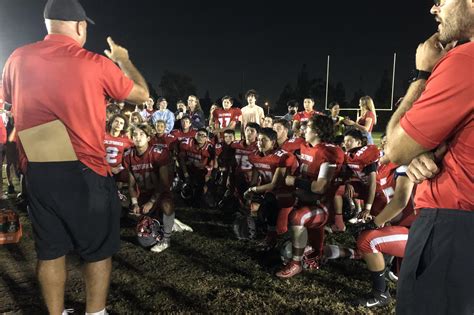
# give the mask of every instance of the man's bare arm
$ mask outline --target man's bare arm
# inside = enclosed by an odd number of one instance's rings
[[[146,81],[137,69],[129,59],[129,55],[127,49],[118,45],[113,41],[111,37],[107,37],[107,41],[110,47],[110,50],[106,50],[104,51],[108,58],[117,63],[120,68],[124,73],[128,77],[135,83],[129,95],[126,99],[129,102],[136,104],[141,104],[147,101],[149,97],[149,93],[148,86]]]

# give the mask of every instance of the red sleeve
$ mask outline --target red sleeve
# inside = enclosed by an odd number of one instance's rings
[[[297,113],[293,116],[293,120],[296,121],[301,121],[301,116],[299,112]]]
[[[438,64],[435,68],[426,85],[426,89],[410,110],[404,115],[400,121],[400,125],[409,136],[426,149],[433,149],[452,135],[462,126],[461,122],[470,116],[474,107],[474,86],[472,83],[474,61],[472,57],[455,51],[450,51]]]
[[[326,147],[323,153],[322,155],[321,153],[321,164],[323,163],[338,164],[339,155],[338,152],[335,147]],[[340,165],[340,160],[339,163]]]
[[[103,87],[107,95],[117,100],[122,100],[126,99],[129,95],[134,85],[133,81],[127,77],[125,75],[119,67],[113,63],[110,59],[103,57],[102,70],[103,75],[102,82]]]
[[[217,122],[218,124],[218,113],[219,109],[218,108],[214,110],[212,114],[214,122],[215,123]]]
[[[364,162],[365,166],[376,162],[378,161],[380,156],[380,152],[376,145],[368,145],[366,150],[365,150],[360,158],[360,160],[362,160]]]
[[[234,108],[234,114],[233,121],[238,122],[241,115],[242,115],[241,110],[240,108]]]

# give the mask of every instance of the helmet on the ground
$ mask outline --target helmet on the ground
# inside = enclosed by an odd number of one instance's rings
[[[193,190],[190,184],[186,183],[185,182],[181,188],[181,192],[180,193],[181,197],[185,200],[189,200],[192,198],[193,194]]]
[[[163,230],[161,225],[159,221],[155,219],[148,216],[142,216],[138,222],[136,227],[137,239],[139,244],[144,247],[150,247],[154,245],[158,242],[163,238]]]

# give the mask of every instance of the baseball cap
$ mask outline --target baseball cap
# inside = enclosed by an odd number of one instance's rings
[[[48,0],[45,6],[44,11],[44,18],[47,19],[67,21],[82,21],[86,20],[92,24],[96,24],[93,20],[87,17],[84,9],[78,0]]]

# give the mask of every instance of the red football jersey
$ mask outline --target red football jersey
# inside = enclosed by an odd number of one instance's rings
[[[264,156],[261,152],[255,152],[249,155],[249,163],[258,171],[260,179],[259,185],[267,184],[271,182],[277,168],[284,167],[288,169],[292,167],[292,161],[291,154],[286,151],[278,149]]]
[[[176,137],[178,142],[180,142],[185,139],[194,138],[197,132],[197,130],[191,128],[188,132],[184,132],[180,129],[176,129],[172,130],[170,134]]]
[[[177,147],[178,140],[174,135],[170,134],[164,134],[161,136],[156,135],[151,139],[150,144],[152,145],[156,145],[162,148],[166,148],[167,149],[171,152],[176,150],[176,145]]]
[[[108,133],[105,133],[104,143],[106,154],[106,159],[108,163],[111,167],[115,167],[121,164],[124,153],[126,150],[133,146],[133,142],[126,136],[114,137]]]
[[[241,115],[241,110],[238,108],[231,107],[228,111],[222,108],[218,108],[214,110],[213,114],[213,118],[215,126],[216,127],[221,129],[225,128],[229,126],[231,122],[238,122]]]
[[[305,144],[305,139],[298,137],[296,138],[292,138],[285,141],[280,147],[282,149],[288,152],[294,153],[297,151],[299,151],[302,144]]]
[[[300,173],[302,177],[312,180],[317,180],[319,174],[320,168],[323,163],[328,163],[332,165],[336,165],[336,171],[334,175],[335,179],[338,175],[344,162],[344,153],[341,148],[332,144],[320,143],[313,147],[308,143],[303,143],[300,148],[301,160]]]
[[[309,113],[305,111],[299,112],[294,115],[293,118],[294,121],[302,121],[300,122],[308,121],[312,116],[317,115],[325,115],[325,114],[318,111],[314,111],[314,110],[310,112]]]
[[[246,145],[245,140],[241,140],[239,141],[234,141],[231,145],[231,147],[235,149],[235,156],[237,164],[237,166],[236,171],[241,172],[250,172],[252,169],[252,165],[249,161],[249,155],[257,151],[257,143],[256,141],[250,145]]]
[[[374,145],[368,145],[363,147],[353,149],[347,152],[345,156],[345,163],[353,172],[361,182],[368,185],[368,179],[367,175],[363,172],[364,168],[369,165],[378,162],[380,154],[379,149]],[[381,186],[377,184],[378,188]]]
[[[399,176],[406,176],[407,166],[399,166],[391,162],[389,163],[380,165],[378,169],[377,182],[380,184],[388,202],[393,198],[395,192],[396,186],[396,181]],[[404,210],[396,217],[392,221],[392,225],[397,225],[410,226],[416,217],[414,211],[414,206],[413,195]]]
[[[184,158],[186,162],[186,165],[189,165],[199,169],[204,169],[205,167],[208,171],[212,170],[214,158],[215,158],[215,152],[214,148],[210,142],[206,143],[203,147],[199,148],[198,144],[194,138],[189,138],[183,140],[180,144],[180,156]]]
[[[170,162],[170,156],[168,150],[155,145],[149,145],[148,149],[141,155],[139,155],[135,148],[126,152],[123,160],[125,168],[129,170],[130,174],[134,177],[138,189],[141,194],[153,193],[155,188],[152,181],[152,174],[155,173],[157,177],[159,176],[158,172],[160,167],[168,165]]]

